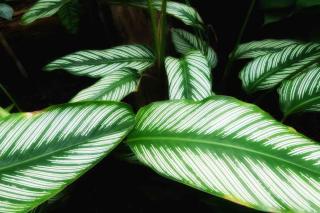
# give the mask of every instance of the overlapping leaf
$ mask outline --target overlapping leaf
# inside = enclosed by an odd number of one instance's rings
[[[320,111],[320,68],[313,68],[306,72],[301,74],[294,78],[284,82],[280,88],[279,88],[278,92],[280,96],[280,102],[281,108],[285,115],[286,116],[293,113],[304,111]]]
[[[186,54],[192,50],[200,50],[206,57],[208,61],[210,67],[213,68],[217,65],[217,56],[215,52],[205,41],[194,35],[184,30],[180,29],[172,29],[172,38],[176,51],[182,54]]]
[[[200,16],[196,10],[188,5],[177,2],[171,1],[167,1],[167,13],[175,17],[180,20],[187,25],[189,25],[198,28],[203,28],[203,22]],[[115,4],[125,4],[138,7],[146,8],[148,7],[147,0],[111,0],[108,2]],[[160,11],[161,10],[162,0],[153,0],[152,2],[154,8]]]
[[[75,75],[83,75],[93,77],[104,77],[113,72],[125,67],[135,69],[142,73],[146,69],[151,66],[154,62],[154,56],[152,52],[146,47],[141,45],[124,45],[122,46],[118,46],[110,49],[104,50],[89,50],[76,52],[56,60],[47,65],[45,69],[49,71],[59,69],[64,69]]]
[[[172,57],[167,57],[165,61],[166,70],[169,82],[169,93],[170,99],[184,99],[201,100],[208,97],[212,95],[211,74],[209,66],[207,61],[204,55],[199,51],[190,51],[185,57],[181,59],[177,59]]]
[[[13,114],[0,119],[0,208],[0,212],[26,212],[56,194],[93,166],[123,139],[133,125],[134,119],[133,114],[129,108],[124,104],[112,102],[83,102],[63,105],[49,108],[41,112]]]
[[[213,97],[199,102],[184,100],[153,103],[141,109],[138,113],[135,127],[128,138],[128,143],[140,161],[162,175],[211,194],[260,210],[271,212],[318,212],[320,208],[320,145],[276,121],[256,106],[242,102],[230,97],[220,96]]]
[[[24,14],[22,18],[22,22],[25,24],[29,24],[33,22],[38,19],[52,16],[53,15],[58,12],[60,8],[62,8],[65,4],[69,2],[71,0],[38,0],[36,4],[33,6]]]
[[[122,69],[112,73],[101,79],[93,85],[83,90],[76,95],[70,102],[75,102],[87,100],[87,101],[92,100],[100,100],[119,101],[132,92],[136,90],[139,83],[140,76],[136,70],[131,69],[127,68]]]
[[[235,58],[254,58],[265,55],[270,53],[274,53],[280,51],[286,47],[287,47],[294,44],[299,44],[299,42],[292,40],[281,40],[271,39],[267,39],[265,40],[248,42],[240,45],[239,46],[235,52]]]
[[[257,58],[251,62],[246,65],[241,72],[240,75],[244,89],[250,93],[254,92],[258,90],[263,90],[273,88],[285,79],[293,75],[302,71],[308,67],[314,64],[319,60],[320,56],[320,45],[316,43],[309,43],[307,44],[299,44],[291,45],[278,52],[265,55]]]

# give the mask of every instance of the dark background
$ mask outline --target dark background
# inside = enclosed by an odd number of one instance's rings
[[[29,77],[21,75],[13,59],[4,48],[0,46],[0,65],[2,77],[0,81],[10,93],[24,111],[33,111],[55,104],[67,102],[80,90],[90,85],[97,80],[81,77],[77,77],[62,71],[46,72],[41,69],[52,60],[78,50],[89,49],[106,49],[126,42],[118,28],[114,25],[110,10],[104,7],[102,13],[97,13],[97,4],[95,0],[84,4],[78,33],[70,34],[61,25],[55,17],[39,21],[31,26],[22,26],[18,24],[3,23],[1,30],[10,46],[23,65]],[[122,145],[90,171],[69,187],[59,196],[38,208],[39,212],[130,212],[167,212],[180,211],[203,212],[253,212],[255,211],[222,199],[217,198],[163,178],[141,165],[129,162],[122,156],[128,152],[126,145]],[[192,3],[201,15],[206,24],[210,25],[212,29],[207,33],[212,45],[218,54],[219,60],[218,67],[213,70],[215,92],[219,94],[231,95],[248,102],[255,103],[278,119],[282,119],[278,103],[278,97],[275,91],[265,94],[256,94],[249,96],[242,91],[238,73],[246,61],[235,61],[227,79],[222,81],[222,73],[225,68],[229,54],[233,48],[251,1],[247,0],[236,1],[232,0],[214,1],[193,1]],[[319,34],[319,13],[298,13],[288,18],[276,23],[264,25],[264,14],[257,0],[241,42],[269,38],[289,38],[307,41],[316,40]],[[319,115],[315,113],[306,113],[302,115],[295,115],[286,120],[286,124],[290,125],[310,137],[319,140]],[[153,100],[167,98],[165,78],[161,77],[159,81],[163,83],[153,82],[152,78],[145,78],[142,84],[144,89],[156,93],[144,102],[147,103]],[[10,104],[10,100],[0,91],[0,105],[5,107]],[[137,108],[134,101],[137,95],[130,95],[125,101],[133,104]],[[170,19],[168,23],[172,26],[184,27],[181,23]],[[168,54],[174,54],[171,47],[169,42]],[[159,88],[151,87],[155,83]]]

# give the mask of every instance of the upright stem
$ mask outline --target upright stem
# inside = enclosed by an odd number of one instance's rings
[[[159,68],[162,66],[165,52],[166,44],[167,26],[167,17],[166,13],[167,5],[167,0],[162,0],[161,11],[158,28],[158,43],[159,47],[158,51],[158,64]]]
[[[0,82],[0,88],[9,99],[15,106],[18,111],[21,112],[23,111],[21,109],[14,99],[2,84]]]
[[[152,28],[154,50],[155,50],[157,60],[159,58],[158,54],[159,52],[158,50],[159,48],[157,36],[157,27],[156,16],[156,12],[153,6],[153,0],[147,0],[148,7],[150,15]]]
[[[226,66],[223,76],[223,82],[226,79],[230,69],[234,60],[235,52],[239,45],[242,39],[244,31],[247,25],[253,9],[255,4],[256,0],[252,0],[248,10],[243,24],[242,25],[238,36],[233,50],[231,53],[230,58]]]

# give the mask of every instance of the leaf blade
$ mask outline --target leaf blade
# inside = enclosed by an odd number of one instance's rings
[[[13,114],[1,119],[0,124],[1,133],[0,143],[1,151],[0,174],[1,178],[0,185],[0,210],[4,212],[18,212],[30,210],[52,196],[56,194],[101,160],[105,156],[121,141],[131,128],[133,123],[133,114],[126,105],[120,103],[108,102],[104,103],[100,102],[64,104],[63,105],[51,107],[42,112],[31,113]]]
[[[259,210],[280,212],[291,211],[317,211],[320,207],[319,191],[320,175],[319,171],[320,159],[320,146],[313,141],[308,139],[276,121],[257,107],[237,100],[230,97],[215,96],[200,102],[195,102],[186,100],[154,103],[143,108],[138,112],[136,125],[128,138],[128,143],[138,158],[145,164],[162,175],[203,191]]]

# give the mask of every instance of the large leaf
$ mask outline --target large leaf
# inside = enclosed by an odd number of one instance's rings
[[[254,105],[245,103],[230,97],[218,96],[213,97],[200,102],[195,102],[186,100],[172,101],[154,103],[143,108],[138,112],[135,128],[128,137],[128,143],[140,161],[162,175],[190,186],[209,193],[255,209],[271,212],[320,212],[320,145],[300,134],[291,128],[283,125]]]
[[[244,89],[250,93],[254,92],[258,90],[263,90],[273,88],[285,79],[290,76],[303,71],[306,67],[310,66],[318,61],[320,57],[320,45],[316,43],[309,43],[307,44],[301,44],[291,45],[278,52],[265,55],[257,58],[251,62],[246,65],[241,72],[240,75]]]
[[[59,17],[61,21],[61,22],[70,33],[76,33],[78,29],[80,20],[79,9],[80,11],[79,1],[77,0],[72,0],[62,6],[61,8],[58,12]]]
[[[133,114],[129,108],[124,104],[112,102],[82,102],[51,107],[43,111],[31,113],[25,113],[13,114],[0,119],[0,212],[26,212],[35,207],[56,194],[69,184],[74,181],[85,172],[92,167],[112,150],[126,135],[131,128],[134,120]]]
[[[62,8],[65,4],[69,2],[71,0],[38,0],[36,4],[31,7],[23,16],[22,18],[22,22],[25,24],[29,24],[33,22],[38,19],[52,16],[53,15],[58,12],[60,8]]]
[[[169,82],[169,93],[170,99],[184,99],[201,100],[208,97],[212,95],[211,74],[209,66],[207,61],[204,55],[199,51],[190,51],[185,57],[181,59],[177,59],[172,57],[167,57],[165,61],[166,70]]]
[[[280,51],[286,47],[293,44],[298,44],[298,42],[293,40],[281,40],[271,39],[267,39],[265,40],[248,42],[240,45],[239,46],[235,52],[235,58],[254,58],[265,55],[270,53],[274,53]]]
[[[125,45],[119,46],[109,49],[105,50],[89,50],[76,52],[56,60],[47,65],[45,69],[49,71],[59,69],[64,69],[75,75],[83,75],[93,77],[103,77],[110,73],[125,67],[135,69],[140,73],[149,67],[154,63],[154,56],[152,52],[146,47],[141,45]]]
[[[192,26],[198,28],[202,29],[203,27],[203,22],[200,16],[197,11],[193,8],[185,4],[179,3],[180,2],[167,1],[167,13],[175,17],[183,22],[184,24]],[[137,7],[147,8],[148,7],[147,0],[110,0],[109,2],[113,4],[125,4]],[[162,1],[163,0],[152,0],[153,4],[153,6],[156,10],[161,11]]]
[[[283,83],[279,89],[278,92],[280,96],[280,102],[281,108],[285,115],[286,116],[293,113],[304,111],[320,111],[320,68],[313,68],[307,72],[303,73],[299,75],[293,79],[288,80]]]
[[[140,75],[134,70],[128,68],[124,68],[111,73],[103,78],[93,85],[79,92],[70,102],[75,102],[87,100],[102,100],[119,101],[129,94],[137,89],[139,83]]]
[[[172,38],[176,51],[182,54],[186,54],[192,50],[200,50],[206,57],[211,68],[214,68],[217,64],[217,56],[215,52],[208,44],[208,43],[196,36],[184,30],[180,29],[172,29]]]

